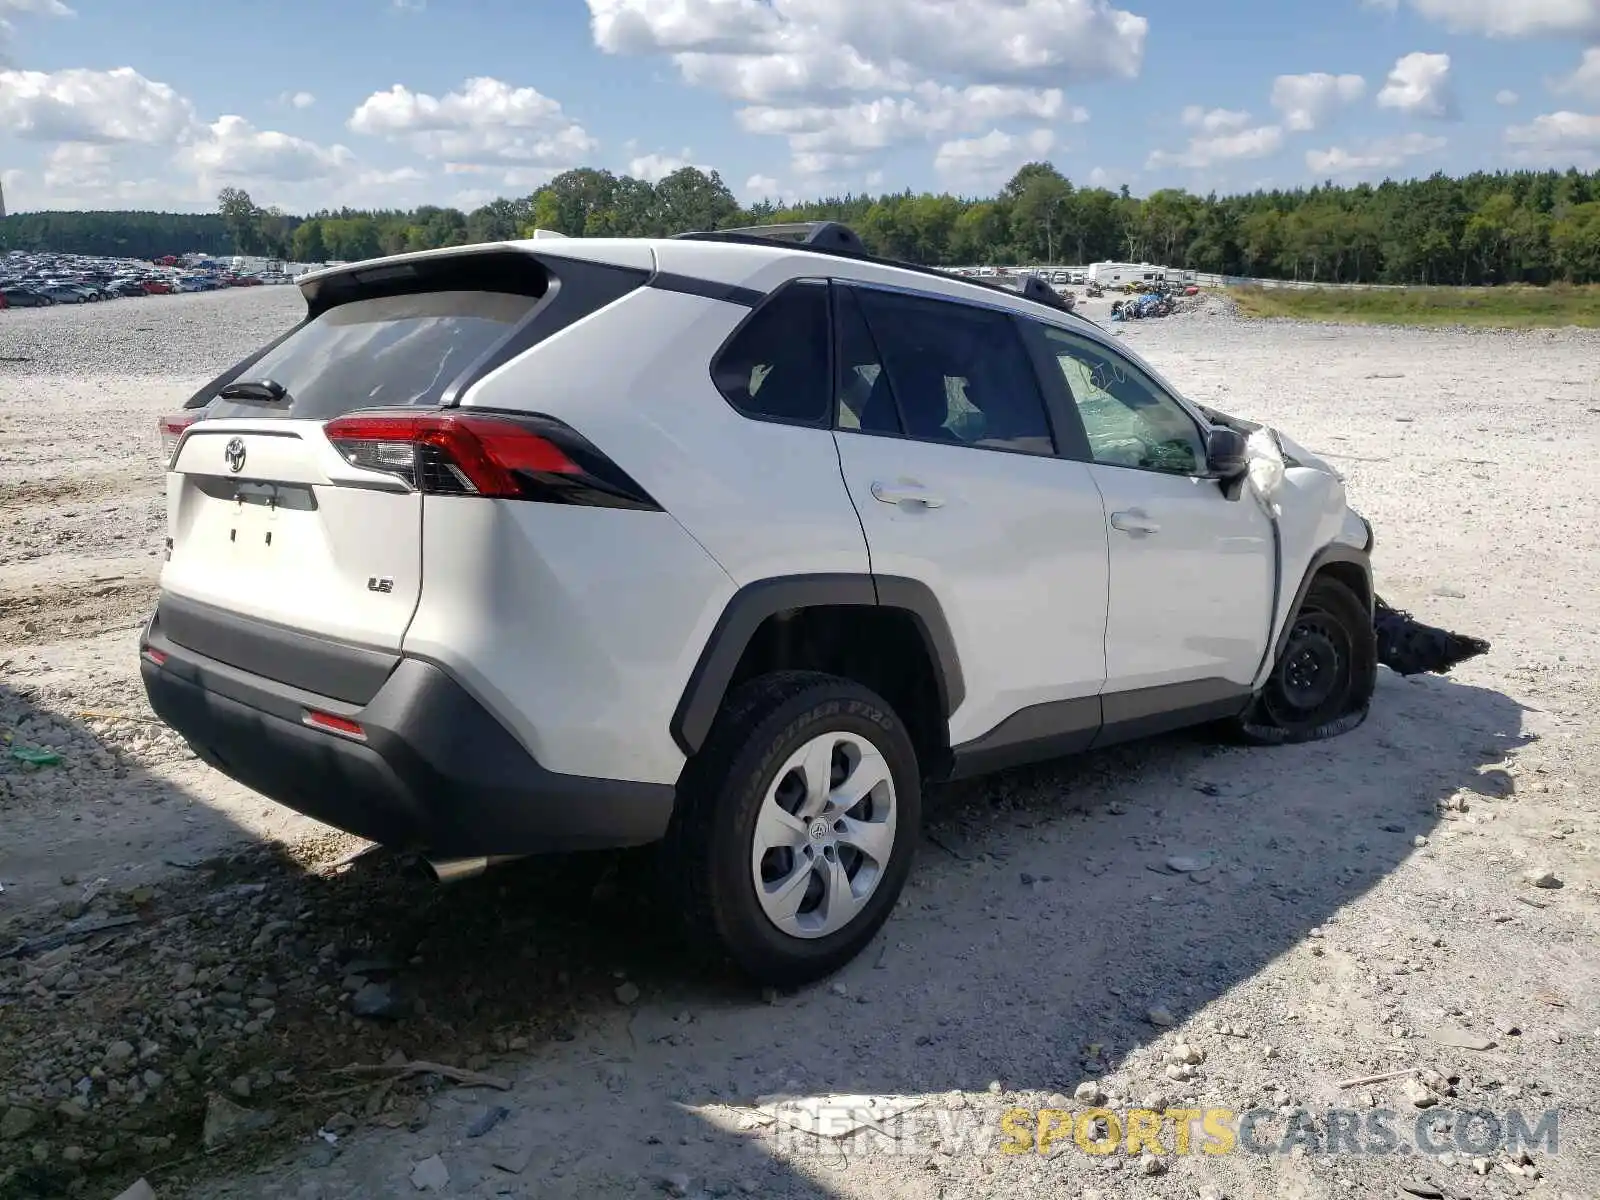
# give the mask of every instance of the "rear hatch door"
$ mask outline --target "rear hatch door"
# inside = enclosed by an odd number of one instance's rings
[[[422,496],[393,474],[357,468],[324,435],[324,422],[359,409],[437,407],[452,384],[530,315],[540,295],[450,289],[354,299],[322,311],[254,361],[205,405],[204,418],[189,427],[174,456],[168,478],[170,557],[162,576],[163,592],[176,598],[258,620],[378,649],[398,650],[420,595]],[[163,620],[169,636],[183,645],[182,624]],[[536,277],[524,291],[538,293]]]
[[[421,496],[390,480],[374,481],[345,463],[314,420],[261,421],[222,420],[194,425],[180,447],[168,485],[170,555],[161,582],[166,593],[247,617],[376,648],[397,650],[421,591]],[[178,623],[166,622],[170,636],[185,641]]]

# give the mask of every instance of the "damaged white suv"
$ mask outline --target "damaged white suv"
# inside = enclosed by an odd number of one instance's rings
[[[1188,725],[1222,721],[1259,742],[1304,739],[1351,727],[1365,716],[1377,670],[1368,523],[1349,509],[1336,472],[1277,434],[1188,403],[1147,364],[1033,285],[1018,292],[870,257],[847,229],[830,225],[734,231],[661,240],[550,239],[457,248],[338,267],[304,278],[305,320],[201,391],[170,421],[169,556],[140,654],[151,705],[210,764],[277,801],[367,838],[422,852],[454,876],[507,856],[661,842],[662,872],[691,935],[758,979],[786,985],[824,975],[857,954],[888,917],[912,864],[923,786]]]

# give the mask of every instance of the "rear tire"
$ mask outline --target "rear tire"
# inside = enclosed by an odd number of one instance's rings
[[[889,917],[910,870],[920,832],[920,776],[915,752],[901,720],[881,697],[853,681],[814,672],[780,672],[751,681],[730,694],[703,747],[686,768],[660,862],[667,891],[680,910],[690,944],[706,958],[730,961],[740,972],[763,984],[789,988],[814,981],[842,967],[864,949]]]
[[[1376,685],[1377,648],[1371,613],[1350,588],[1329,576],[1315,578],[1289,626],[1289,636],[1269,678],[1244,715],[1235,721],[1235,733],[1254,744],[1277,745],[1320,740],[1346,733],[1364,723]]]

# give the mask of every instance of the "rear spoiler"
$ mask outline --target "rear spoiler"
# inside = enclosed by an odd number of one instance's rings
[[[467,262],[488,255],[524,254],[513,243],[497,242],[468,246],[445,247],[341,264],[306,273],[296,281],[313,315],[331,306],[329,292],[389,290],[395,284],[433,274],[442,264],[453,260]]]
[[[542,294],[544,270],[559,275],[563,261],[650,275],[655,271],[655,257],[647,243],[621,239],[571,239],[551,231],[536,231],[536,238],[492,242],[419,251],[334,266],[306,274],[297,280],[312,317],[352,298],[447,288],[458,278],[463,288],[480,289],[489,286],[519,294]]]

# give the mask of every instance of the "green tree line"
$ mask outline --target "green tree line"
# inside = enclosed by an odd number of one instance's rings
[[[655,183],[588,168],[567,171],[528,196],[494,201],[469,212],[432,205],[409,210],[325,210],[300,217],[258,207],[243,190],[224,189],[215,215],[122,212],[20,213],[0,221],[0,248],[148,257],[196,251],[269,255],[304,262],[351,260],[420,249],[514,238],[541,227],[574,236],[658,236],[760,223],[828,219],[846,222],[879,254],[934,265],[1015,264],[1112,260],[1149,261],[1222,274],[1328,282],[1471,284],[1600,282],[1600,173],[1523,171],[1272,191],[1218,197],[1165,188],[1144,197],[1098,187],[1078,187],[1047,162],[1024,166],[995,196],[978,198],[928,193],[845,195],[782,208],[767,201],[742,208],[718,174],[685,167]]]

